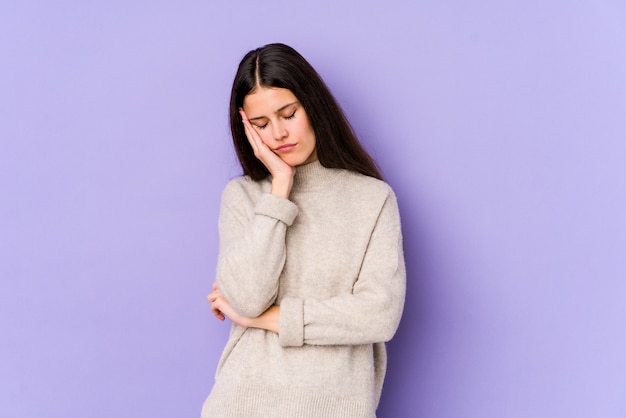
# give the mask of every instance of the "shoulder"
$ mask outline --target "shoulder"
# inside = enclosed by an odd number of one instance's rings
[[[259,181],[252,180],[249,176],[241,176],[230,180],[225,186],[222,195],[222,202],[224,203],[235,202],[245,200],[250,200],[255,201],[257,197],[265,191],[270,186],[266,179]]]
[[[244,192],[262,190],[269,184],[269,180],[265,179],[258,181],[253,180],[248,176],[239,176],[228,181],[223,190],[223,194],[241,193]]]
[[[334,197],[340,205],[347,206],[350,208],[350,212],[356,219],[360,213],[366,216],[373,216],[377,218],[383,213],[391,218],[399,218],[399,211],[397,199],[393,189],[389,184],[384,181],[358,173],[349,171],[345,171],[337,185],[336,193]]]
[[[344,175],[345,181],[343,189],[347,191],[341,195],[341,204],[349,207],[350,218],[351,222],[356,222],[362,228],[369,224],[372,231],[390,231],[394,233],[401,230],[400,213],[396,196],[394,191],[390,185],[384,181],[358,173],[352,172],[346,172]]]
[[[348,188],[359,194],[365,198],[377,198],[385,200],[390,198],[395,200],[395,194],[391,186],[384,181],[359,173],[345,170],[344,178],[347,184]]]

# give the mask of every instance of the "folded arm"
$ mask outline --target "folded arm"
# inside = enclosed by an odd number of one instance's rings
[[[224,314],[240,326],[260,328],[278,333],[281,346],[300,346],[304,344],[321,345],[364,344],[387,341],[392,338],[399,324],[404,304],[406,278],[399,216],[395,196],[391,194],[382,209],[377,223],[371,237],[361,268],[359,276],[351,292],[322,300],[311,298],[282,298],[280,306],[272,306],[259,315],[243,315],[228,303],[229,299],[214,291],[209,297],[214,314],[222,320]]]
[[[231,181],[224,192],[219,222],[220,242],[220,250],[217,269],[217,283],[221,292],[237,312],[248,317],[256,317],[268,309],[275,301],[278,290],[278,281],[286,259],[285,242],[287,228],[292,224],[297,214],[297,208],[294,203],[284,198],[269,194],[261,194],[256,202],[251,202],[252,197],[247,194],[239,184]]]

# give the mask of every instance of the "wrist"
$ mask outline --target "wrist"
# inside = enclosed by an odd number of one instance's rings
[[[280,307],[275,305],[271,307],[266,311],[258,317],[254,318],[247,318],[249,319],[245,322],[249,322],[245,326],[253,328],[257,328],[264,329],[271,332],[278,333],[278,323],[279,313]]]
[[[273,178],[271,188],[270,194],[282,197],[288,199],[290,194],[293,182],[293,178],[292,177],[288,179],[277,178]]]

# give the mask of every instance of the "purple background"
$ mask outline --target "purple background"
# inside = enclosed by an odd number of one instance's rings
[[[205,297],[212,283],[217,247],[216,219],[220,193],[226,181],[239,173],[228,135],[227,100],[236,65],[247,50],[278,40],[295,46],[322,74],[400,198],[409,276],[406,310],[397,336],[389,345],[389,370],[379,417],[473,418],[496,417],[626,417],[626,9],[622,0],[353,2],[330,0],[299,2],[119,1],[0,1],[0,417],[198,417],[229,328],[211,317]]]

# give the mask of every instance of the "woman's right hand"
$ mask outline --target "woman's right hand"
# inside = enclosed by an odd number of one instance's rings
[[[244,110],[240,108],[239,112],[241,116],[246,136],[253,150],[255,157],[259,159],[266,167],[272,176],[272,188],[271,193],[288,199],[293,183],[293,179],[296,169],[285,162],[268,147],[262,140],[260,136],[250,122]]]

